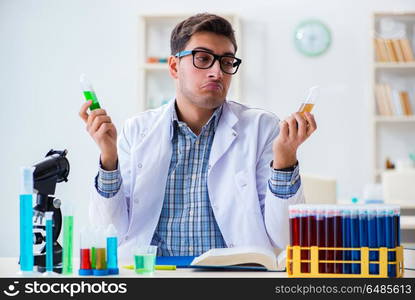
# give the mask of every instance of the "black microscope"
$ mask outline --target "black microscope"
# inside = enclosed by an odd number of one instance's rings
[[[53,211],[53,271],[57,273],[62,273],[62,247],[57,241],[62,227],[61,200],[54,197],[56,184],[63,181],[67,182],[69,173],[69,163],[66,157],[67,150],[60,151],[51,149],[46,155],[45,159],[33,165],[34,169],[33,177],[34,183],[34,193],[36,193],[36,204],[33,210],[34,217],[33,220],[34,246],[34,264],[37,268],[38,272],[46,272],[46,225],[45,212],[49,211]]]

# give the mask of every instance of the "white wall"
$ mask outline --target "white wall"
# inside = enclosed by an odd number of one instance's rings
[[[69,200],[76,204],[76,229],[87,223],[87,204],[97,165],[98,149],[87,134],[77,113],[83,101],[79,89],[79,74],[85,72],[92,78],[99,97],[119,129],[125,119],[138,111],[138,41],[137,15],[149,13],[173,13],[211,11],[220,11],[239,14],[242,20],[243,40],[243,100],[272,111],[283,117],[296,110],[308,87],[317,83],[325,88],[315,110],[319,128],[315,135],[301,147],[301,171],[337,178],[339,185],[339,198],[360,194],[364,183],[370,181],[370,155],[368,109],[370,74],[369,63],[369,41],[370,18],[373,11],[415,10],[415,2],[411,0],[385,0],[351,1],[331,0],[297,1],[287,0],[275,1],[267,0],[247,1],[242,5],[236,0],[204,2],[203,8],[197,1],[138,1],[98,0],[46,1],[0,0],[0,98],[1,158],[0,235],[1,239],[0,256],[15,256],[18,252],[18,203],[20,166],[29,165],[41,159],[50,148],[67,149],[71,167],[69,182],[58,184],[56,194],[64,203]],[[333,34],[333,44],[328,53],[320,58],[308,59],[295,52],[292,40],[294,27],[303,19],[316,16],[328,24]]]

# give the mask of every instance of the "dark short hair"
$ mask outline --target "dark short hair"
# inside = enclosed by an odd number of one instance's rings
[[[212,14],[204,13],[200,13],[202,14],[197,14],[186,19],[176,25],[171,34],[170,46],[171,48],[171,55],[174,55],[178,52],[183,50],[193,34],[200,32],[210,32],[227,37],[230,40],[234,47],[236,52],[237,48],[237,44],[232,26],[225,18]]]

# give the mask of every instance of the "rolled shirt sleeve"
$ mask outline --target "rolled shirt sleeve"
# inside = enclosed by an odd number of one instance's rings
[[[299,167],[298,163],[294,166],[290,168],[284,169],[274,169],[271,162],[270,168],[271,173],[270,178],[268,184],[271,192],[276,196],[280,198],[288,199],[296,194],[301,184],[301,179],[299,173]]]

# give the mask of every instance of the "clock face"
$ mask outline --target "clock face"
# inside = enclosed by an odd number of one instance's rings
[[[329,29],[321,22],[317,20],[309,20],[301,23],[295,30],[295,34],[294,38],[297,49],[302,53],[308,56],[318,56],[324,53],[329,47],[331,43],[331,34]]]

